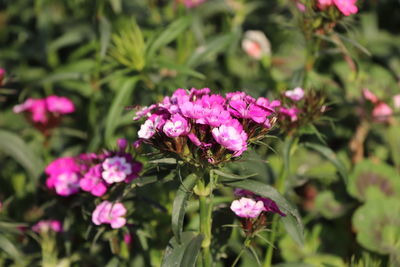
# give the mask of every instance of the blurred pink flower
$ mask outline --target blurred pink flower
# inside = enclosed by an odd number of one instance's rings
[[[297,121],[298,119],[298,115],[300,111],[299,109],[295,107],[287,108],[281,107],[279,112],[285,116],[289,117],[292,122]]]
[[[183,4],[188,8],[193,8],[198,6],[208,0],[182,0]]]
[[[271,46],[269,41],[265,35],[262,31],[251,30],[245,32],[244,37],[242,41],[242,48],[248,56],[249,56],[257,60],[259,60],[263,57],[265,56],[269,56],[271,53]]]
[[[233,212],[238,216],[244,218],[254,218],[259,217],[260,213],[264,211],[264,205],[262,201],[256,201],[252,199],[243,197],[239,200],[235,200],[232,202],[230,207]]]
[[[49,176],[46,181],[47,188],[53,189],[54,188],[57,194],[63,196],[69,196],[78,192],[79,190],[80,166],[76,162],[74,158],[70,157],[64,157],[56,159],[47,166],[45,171]]]
[[[384,122],[388,121],[388,120],[393,113],[393,111],[391,107],[385,103],[383,102],[379,102],[373,109],[372,114],[373,118],[377,121],[380,122]]]
[[[340,12],[346,16],[348,16],[352,14],[356,14],[358,11],[358,9],[356,5],[357,0],[318,0],[318,6],[320,9],[324,9],[329,6],[335,5],[339,10]]]
[[[362,93],[364,98],[375,104],[376,103],[379,101],[378,97],[374,94],[368,89],[363,89]]]
[[[60,221],[56,220],[41,220],[33,226],[32,225],[32,230],[38,233],[44,232],[48,232],[50,230],[56,232],[62,232],[63,230],[62,224]]]
[[[400,94],[396,94],[398,95],[393,96],[393,100],[395,109],[400,109]]]
[[[89,170],[83,177],[79,182],[80,186],[82,190],[90,192],[93,195],[98,197],[102,196],[106,193],[107,189],[107,185],[105,182],[102,178],[102,174],[101,170],[102,170],[101,164],[97,164],[89,169]]]
[[[49,96],[46,99],[47,111],[62,114],[67,114],[71,113],[75,111],[75,107],[72,101],[69,99],[65,97],[61,97],[53,95]]]
[[[0,86],[4,85],[3,84],[3,82],[5,78],[6,72],[4,68],[0,68]]]
[[[119,228],[123,227],[126,223],[126,219],[122,216],[126,215],[127,211],[123,204],[121,203],[112,203],[108,201],[104,201],[98,205],[94,211],[92,215],[92,219],[93,223],[97,225],[106,224],[110,224],[113,229]]]
[[[297,87],[292,90],[288,90],[284,92],[284,95],[288,98],[294,101],[299,101],[303,98],[305,94],[303,89],[299,87]]]

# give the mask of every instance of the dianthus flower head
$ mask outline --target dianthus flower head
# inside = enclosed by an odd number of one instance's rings
[[[260,138],[272,127],[271,118],[275,115],[277,103],[260,100],[260,104],[252,97],[243,92],[229,93],[224,97],[218,94],[211,94],[209,88],[197,89],[192,88],[191,90],[177,89],[171,97],[166,97],[147,114],[145,122],[139,127],[138,136],[143,142],[152,144],[163,152],[172,152],[186,159],[202,164],[211,164],[215,165],[225,161],[232,157],[240,156],[247,148],[250,138]]]
[[[93,166],[92,166],[79,182],[80,187],[82,190],[90,192],[93,195],[98,197],[102,196],[106,193],[107,189],[107,183],[102,178],[102,168],[101,164],[97,164]]]
[[[126,161],[126,158],[117,156],[116,156],[105,159],[105,160],[102,164],[103,169],[102,176],[105,181],[110,184],[117,182],[121,182],[125,180],[132,172],[131,164],[130,163]]]
[[[284,95],[288,98],[294,101],[301,101],[299,100],[303,99],[304,95],[305,94],[303,89],[299,87],[297,87],[292,90],[285,91]]]
[[[119,228],[123,227],[126,223],[126,219],[122,216],[126,216],[127,211],[123,204],[118,202],[114,203],[108,201],[104,201],[97,206],[92,214],[92,222],[97,225],[106,224],[110,224],[113,229]]]

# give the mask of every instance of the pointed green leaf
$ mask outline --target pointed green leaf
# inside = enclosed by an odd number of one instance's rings
[[[342,162],[336,155],[334,151],[333,151],[328,147],[317,144],[309,143],[304,143],[304,146],[313,150],[314,150],[319,153],[332,163],[336,168],[342,178],[347,185],[348,182],[348,174],[345,166]]]
[[[203,235],[199,234],[199,236],[192,232],[183,232],[182,235],[182,241],[180,245],[176,240],[175,237],[171,239],[166,249],[162,262],[161,267],[190,267],[195,266],[196,260],[201,247],[201,244],[203,239]]]
[[[99,26],[100,34],[100,58],[103,59],[106,54],[107,49],[110,43],[111,37],[111,25],[107,18],[105,17],[100,17],[100,22]]]
[[[122,116],[122,112],[130,97],[135,87],[135,84],[140,80],[137,76],[130,79],[127,79],[120,90],[118,90],[117,94],[113,100],[106,120],[105,131],[105,141],[109,142],[116,129],[119,125]]]
[[[43,171],[43,163],[41,159],[36,155],[34,153],[24,141],[20,137],[13,133],[4,130],[0,130],[0,149],[6,154],[12,157],[26,169],[30,176],[36,179]]]
[[[173,203],[172,214],[172,230],[176,239],[178,243],[181,243],[182,226],[186,209],[188,199],[192,193],[191,191],[193,188],[198,178],[195,174],[191,174],[184,180],[182,184],[179,188]]]

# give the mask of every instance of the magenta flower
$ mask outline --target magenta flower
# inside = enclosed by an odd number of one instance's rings
[[[190,8],[194,8],[200,5],[206,1],[207,0],[181,0],[185,6],[185,7]]]
[[[358,9],[356,5],[357,0],[318,0],[318,6],[320,9],[324,9],[330,6],[335,5],[343,15],[348,16],[352,14],[356,14],[358,11]]]
[[[281,107],[280,109],[280,113],[285,116],[290,118],[291,122],[297,121],[298,119],[298,115],[300,111],[299,109],[295,107],[287,108]]]
[[[156,132],[156,128],[153,121],[149,119],[147,120],[146,120],[144,124],[142,124],[139,131],[138,132],[138,137],[142,139],[150,139]]]
[[[92,222],[97,225],[106,224],[110,224],[113,229],[119,228],[123,227],[126,223],[126,219],[122,216],[126,215],[127,211],[123,204],[121,203],[112,203],[108,201],[104,201],[98,205],[95,209],[92,215]]]
[[[164,124],[163,131],[168,137],[174,138],[182,135],[186,135],[188,134],[190,130],[190,126],[185,118],[184,118],[179,114],[175,114]]]
[[[244,218],[255,218],[259,216],[264,210],[264,205],[262,201],[256,201],[252,199],[243,197],[239,200],[235,200],[232,202],[230,207],[233,212],[238,216]]]
[[[3,82],[5,78],[6,72],[4,68],[0,68],[0,86],[4,85],[3,84]]]
[[[102,168],[101,164],[97,164],[90,168],[89,170],[83,177],[79,182],[80,187],[82,190],[90,192],[93,195],[98,197],[102,196],[106,193],[107,189],[107,185],[103,179],[102,178]]]
[[[264,211],[269,212],[271,212],[279,214],[279,215],[284,217],[287,215],[282,212],[274,201],[268,198],[260,197],[256,200],[262,201],[264,206]]]
[[[102,174],[102,178],[109,184],[111,184],[117,182],[121,182],[125,180],[132,172],[132,168],[131,164],[127,161],[125,157],[114,156],[116,157],[107,158],[102,164],[103,170]]]
[[[33,226],[32,225],[32,230],[38,233],[47,232],[50,230],[56,232],[62,232],[63,230],[62,224],[60,221],[56,220],[41,220]]]
[[[299,87],[294,88],[296,89],[290,90],[285,91],[284,95],[288,98],[294,101],[299,101],[303,98],[305,94],[303,89]]]
[[[75,111],[75,107],[72,101],[69,99],[65,97],[61,97],[53,95],[49,96],[45,99],[48,111],[60,114],[67,114],[71,113]]]
[[[49,176],[46,181],[46,184],[49,189],[53,189],[54,188],[57,194],[63,196],[69,196],[78,192],[79,190],[80,166],[76,162],[74,158],[69,157],[65,157],[56,159],[47,166],[45,171]]]

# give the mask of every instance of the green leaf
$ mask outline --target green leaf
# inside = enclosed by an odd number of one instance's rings
[[[188,200],[192,193],[192,190],[198,178],[195,174],[191,174],[184,180],[182,184],[179,188],[173,203],[172,214],[172,230],[176,239],[178,243],[182,243],[181,242],[182,227],[185,213]]]
[[[304,146],[313,150],[314,150],[319,153],[332,163],[335,166],[346,185],[348,182],[348,173],[345,166],[340,159],[338,159],[334,151],[333,151],[328,147],[317,144],[309,143],[304,143]]]
[[[99,26],[100,34],[100,58],[102,59],[105,57],[107,49],[110,43],[111,37],[111,25],[107,18],[105,17],[100,17],[100,22]]]
[[[224,182],[227,186],[241,188],[252,192],[260,196],[269,198],[275,202],[283,212],[287,216],[282,218],[286,228],[294,240],[300,244],[304,244],[303,231],[303,227],[300,216],[296,208],[295,208],[273,187],[265,184],[254,180],[249,179],[245,180],[228,182]]]
[[[153,164],[177,164],[177,160],[174,158],[163,158],[159,159],[148,161],[148,163]]]
[[[183,17],[176,20],[172,23],[151,43],[147,52],[147,57],[150,59],[154,57],[154,55],[158,49],[168,44],[174,40],[182,33],[188,28],[191,22],[191,17]]]
[[[12,157],[25,168],[29,175],[35,179],[39,177],[43,170],[43,163],[41,159],[36,155],[34,153],[24,141],[20,137],[13,133],[4,130],[0,130],[0,149],[6,154]]]
[[[225,51],[226,49],[235,37],[235,35],[231,33],[229,33],[224,35],[216,37],[216,38],[210,41],[205,45],[198,48],[192,55],[188,60],[187,65],[187,66],[192,67],[192,68],[197,66],[219,53]]]
[[[204,237],[201,234],[197,235],[192,232],[183,232],[182,235],[182,241],[180,245],[175,238],[171,239],[166,249],[162,262],[161,267],[190,267],[195,266],[196,260],[201,247],[201,244]]]
[[[256,173],[245,175],[238,175],[230,173],[226,173],[220,170],[213,170],[213,172],[221,177],[225,178],[227,179],[221,179],[221,181],[241,180],[252,177],[259,175]]]
[[[125,80],[121,89],[117,93],[116,97],[113,100],[107,116],[105,128],[105,140],[110,143],[111,138],[118,126],[122,116],[122,111],[124,110],[124,106],[128,104],[127,102],[130,98],[135,87],[135,84],[139,81],[139,77],[138,76]]]
[[[16,246],[8,239],[3,235],[0,235],[0,249],[2,249],[4,251],[11,257],[18,262],[22,260],[24,258],[22,254]]]

